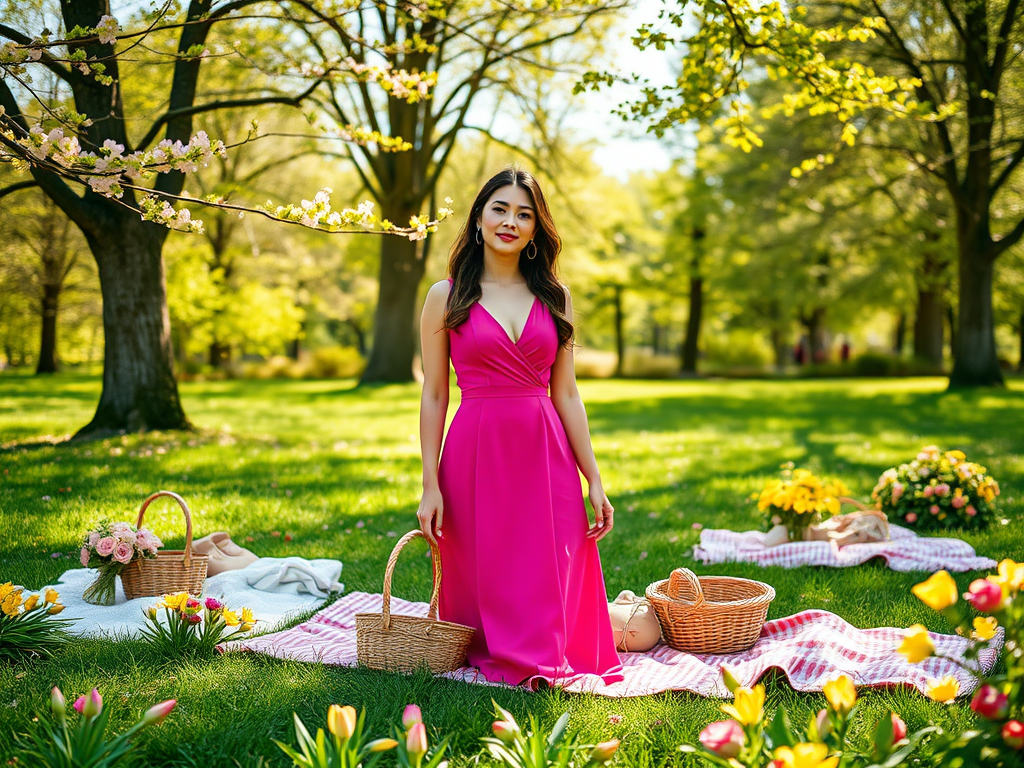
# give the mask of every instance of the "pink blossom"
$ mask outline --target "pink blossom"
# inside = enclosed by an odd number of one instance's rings
[[[214,598],[208,597],[205,601],[205,606],[207,610],[214,611],[221,610],[224,605]]]
[[[890,712],[893,726],[893,744],[900,742],[907,737],[907,727],[904,721],[895,713],[891,713]]]
[[[422,723],[422,715],[420,707],[414,704],[409,704],[404,709],[402,717],[402,725],[407,730],[411,729],[416,723]]]
[[[698,531],[702,530],[703,526],[700,522],[695,522],[691,525],[693,529]]]
[[[892,503],[896,503],[902,495],[904,490],[904,486],[900,482],[895,482],[892,487],[891,497]]]
[[[939,496],[945,496],[949,494],[950,490],[950,486],[946,483],[939,483],[935,488],[935,494]]]
[[[88,547],[83,546],[80,553],[80,557],[81,563],[83,567],[88,567],[88,565],[90,554]]]
[[[88,540],[88,546],[94,548],[95,548],[97,544],[100,539],[100,534],[95,531],[90,533]]]
[[[160,703],[150,708],[143,716],[143,723],[147,725],[158,724],[163,721],[176,706],[176,700],[172,699]]]
[[[83,711],[86,697],[82,694],[73,704],[73,707],[80,715]]]
[[[972,581],[965,597],[978,611],[985,613],[991,613],[998,610],[1003,600],[1002,590],[999,585],[985,579],[977,579]]]
[[[198,614],[189,614],[184,617],[189,623],[194,624],[200,623],[202,621],[202,617]]]
[[[608,720],[609,724],[617,724],[621,723],[622,719],[622,715],[618,714],[612,714],[608,716]]]
[[[923,497],[928,498],[934,494],[935,490],[934,486],[928,485],[923,490]]]
[[[977,511],[973,505],[968,505],[965,510],[967,515],[972,517],[976,515]]]
[[[98,554],[103,557],[108,557],[113,553],[116,545],[115,539],[111,536],[101,537],[96,546],[97,555]]]
[[[705,748],[716,755],[725,759],[735,758],[740,752],[745,742],[745,737],[742,727],[735,720],[726,720],[711,723],[701,731],[698,738]]]
[[[961,509],[967,502],[967,498],[962,496],[954,496],[951,502],[954,509]]]
[[[929,513],[933,515],[938,515],[940,511],[940,507],[936,504],[933,504],[929,509]]]
[[[910,524],[912,524],[918,520],[918,516],[915,512],[910,512],[905,515],[905,521]]]
[[[113,559],[118,562],[124,564],[130,563],[134,556],[134,547],[127,542],[121,541],[116,546],[113,552]]]

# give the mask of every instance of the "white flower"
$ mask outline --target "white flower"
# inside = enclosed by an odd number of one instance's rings
[[[104,45],[113,44],[116,42],[116,36],[119,30],[119,24],[115,18],[104,14],[101,18],[99,23],[96,28],[100,43]]]

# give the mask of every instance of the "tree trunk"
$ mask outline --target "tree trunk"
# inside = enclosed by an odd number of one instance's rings
[[[775,361],[775,367],[778,372],[783,371],[788,360],[789,345],[784,335],[780,329],[773,326],[770,330],[770,341],[773,349]]]
[[[894,332],[893,353],[900,357],[904,351],[905,345],[906,329],[907,325],[905,313],[901,312],[898,316]]]
[[[186,429],[191,427],[182,409],[175,379],[162,252],[164,233],[158,225],[141,221],[133,211],[110,216],[110,226],[100,234],[86,232],[86,239],[98,265],[102,296],[105,339],[103,386],[100,401],[92,421],[80,430],[76,437],[121,430]]]
[[[1022,308],[1018,323],[1019,353],[1017,368],[1017,373],[1024,373],[1024,310]]]
[[[223,366],[230,358],[230,347],[215,340],[209,345],[208,356],[208,362],[212,367],[219,368]]]
[[[413,381],[412,363],[415,352],[415,316],[419,285],[425,270],[425,262],[418,257],[417,243],[398,236],[382,237],[379,274],[379,295],[375,315],[371,353],[360,383],[394,382],[399,383]],[[398,213],[387,212],[383,215],[391,221],[402,222],[408,221],[413,212]]]
[[[949,382],[949,389],[980,386],[1005,386],[999,365],[995,342],[992,296],[993,276],[993,261],[984,250],[970,248],[971,243],[962,241],[959,265],[959,301],[957,330],[954,343],[954,365]]]
[[[36,374],[51,374],[58,372],[57,341],[57,320],[59,300],[62,285],[47,283],[43,285],[40,351]]]
[[[808,341],[808,348],[807,363],[818,364],[824,362],[824,353],[822,336],[824,328],[825,307],[818,307],[813,309],[809,315],[804,317],[803,321],[807,331]]]
[[[940,368],[943,362],[944,338],[945,304],[939,291],[924,289],[919,289],[919,296],[913,334],[914,356]]]
[[[690,276],[690,290],[689,313],[687,321],[686,333],[682,349],[682,373],[692,375],[697,374],[697,366],[699,346],[699,337],[701,325],[703,305],[703,280],[701,276],[694,274]]]
[[[344,321],[346,325],[352,333],[356,341],[356,345],[360,355],[365,356],[367,351],[365,334],[358,322],[353,319],[349,318]]]
[[[613,292],[614,324],[616,346],[617,362],[614,377],[621,379],[624,375],[625,345],[623,327],[624,317],[622,300],[623,288],[621,285],[613,285]]]

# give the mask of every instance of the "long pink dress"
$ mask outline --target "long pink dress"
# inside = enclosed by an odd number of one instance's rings
[[[472,305],[466,323],[449,333],[451,356],[463,398],[445,439],[438,474],[445,512],[439,544],[444,565],[439,608],[441,618],[477,628],[467,660],[490,680],[514,684],[535,682],[539,678],[562,683],[583,674],[599,674],[607,684],[623,679],[614,644],[597,544],[585,536],[589,525],[577,466],[560,419],[549,397],[548,386],[558,346],[555,322],[543,303],[535,299],[518,343],[512,341],[502,326],[479,303]]]

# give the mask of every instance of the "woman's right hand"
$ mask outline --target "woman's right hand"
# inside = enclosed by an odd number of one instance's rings
[[[417,513],[420,530],[429,541],[436,544],[435,533],[437,537],[442,537],[443,505],[442,495],[438,489],[424,490]]]

